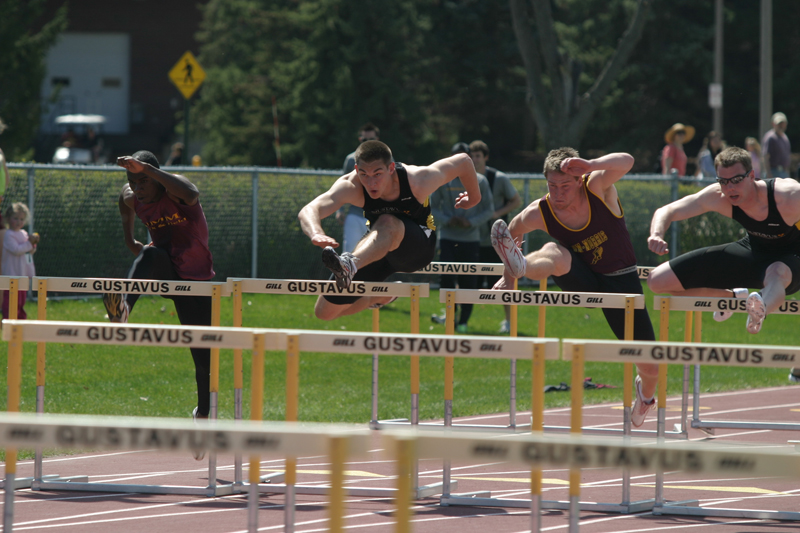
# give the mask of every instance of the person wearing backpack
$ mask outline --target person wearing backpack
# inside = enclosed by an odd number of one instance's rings
[[[494,207],[494,212],[491,219],[480,227],[480,238],[479,263],[500,263],[501,260],[493,248],[490,237],[491,227],[495,220],[500,218],[508,223],[508,214],[515,210],[521,205],[522,201],[518,192],[514,187],[507,175],[487,165],[489,158],[489,146],[481,140],[476,140],[469,144],[471,157],[477,173],[485,175],[493,195]],[[501,322],[499,332],[507,334],[510,330],[510,305],[504,306],[505,314],[505,319]],[[498,281],[499,277],[489,276],[479,276],[476,287],[482,288],[485,280],[488,289]]]

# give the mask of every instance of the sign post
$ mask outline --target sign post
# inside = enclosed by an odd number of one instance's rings
[[[190,99],[203,82],[206,76],[205,72],[195,58],[191,51],[187,51],[183,55],[168,73],[169,78],[182,94],[185,98],[184,113],[184,153],[188,158],[189,148],[189,119]],[[182,164],[187,164],[184,160]]]

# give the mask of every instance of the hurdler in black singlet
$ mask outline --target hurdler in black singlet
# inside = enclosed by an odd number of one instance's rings
[[[618,200],[619,209],[623,214],[618,216],[611,211],[604,201],[588,188],[588,174],[582,177],[584,190],[589,204],[589,220],[584,227],[576,230],[569,228],[558,220],[549,203],[549,193],[539,201],[539,209],[546,226],[547,233],[553,237],[563,246],[578,254],[593,272],[604,274],[615,273],[636,266],[636,259],[630,236],[625,223],[622,207]]]
[[[410,188],[407,171],[399,162],[395,167],[399,182],[400,192],[398,199],[391,201],[371,198],[363,186],[362,188],[365,201],[364,206],[364,215],[370,224],[374,223],[380,215],[385,214],[407,217],[420,226],[435,232],[435,226],[428,197],[422,205],[416,198]]]
[[[757,221],[751,218],[738,206],[732,206],[732,219],[740,223],[746,229],[751,247],[755,251],[774,253],[781,253],[788,252],[795,253],[800,252],[800,229],[795,225],[786,224],[777,208],[774,195],[774,188],[775,178],[763,180],[767,186],[768,211],[767,218],[762,221]]]

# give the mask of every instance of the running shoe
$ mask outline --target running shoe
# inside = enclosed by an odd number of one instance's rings
[[[638,375],[635,380],[635,385],[636,397],[631,412],[631,422],[634,427],[640,427],[646,419],[647,415],[655,406],[655,398],[650,398],[649,400],[645,400],[641,392],[641,379]]]
[[[466,324],[459,324],[455,327],[456,332],[464,334],[468,333],[468,325]]]
[[[503,334],[508,333],[510,333],[510,324],[508,320],[505,320],[501,321],[500,326],[499,333]]]
[[[203,459],[205,455],[205,450],[192,450],[193,458],[198,461]],[[192,417],[195,424],[198,424],[198,416],[197,418],[198,407],[195,407],[192,413]]]
[[[506,224],[502,219],[498,219],[493,225],[491,231],[491,242],[493,247],[503,262],[507,272],[514,278],[520,278],[525,275],[527,263],[525,258],[522,252],[512,238]]]
[[[722,322],[727,320],[732,317],[734,313],[730,311],[714,311],[713,316],[714,320],[718,322]],[[745,288],[736,288],[732,290],[734,297],[740,299],[744,299],[748,297],[748,290]]]
[[[446,322],[446,315],[443,313],[439,315],[435,314],[431,314],[431,321],[437,324],[444,325]]]
[[[748,316],[746,326],[748,333],[755,334],[759,333],[766,315],[766,308],[763,300],[761,294],[757,292],[753,292],[748,297],[746,305]]]
[[[109,318],[111,322],[123,323],[127,323],[129,312],[129,307],[123,294],[113,293],[105,293],[103,296],[103,302]]]
[[[789,381],[793,383],[800,383],[800,368],[792,368],[788,377]]]
[[[342,289],[346,289],[350,287],[350,283],[356,274],[356,259],[350,252],[346,252],[341,255],[337,254],[335,250],[327,245],[322,252],[322,263],[327,269],[331,271],[336,279],[336,286]]]
[[[369,306],[368,305],[368,309],[380,309],[385,306],[393,302],[398,298],[396,297],[392,297],[388,302],[384,303],[375,303]]]

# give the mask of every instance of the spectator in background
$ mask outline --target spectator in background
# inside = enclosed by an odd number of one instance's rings
[[[481,200],[477,205],[460,213],[456,213],[455,203],[460,193],[466,190],[459,177],[437,189],[430,197],[431,210],[438,225],[440,260],[447,262],[464,262],[475,263],[479,261],[480,253],[480,228],[493,217],[494,205],[490,186],[486,178],[481,174],[477,174],[478,182],[481,194]],[[477,288],[477,275],[442,275],[440,285],[442,289],[450,288],[473,289]],[[456,331],[463,333],[468,332],[468,322],[473,308],[473,304],[459,304],[456,309],[457,313]],[[451,149],[451,154],[470,153],[470,148],[466,143],[458,142]],[[432,321],[442,324],[445,320],[444,315],[432,315]]]
[[[683,145],[688,142],[694,137],[695,131],[694,127],[685,125],[681,123],[676,123],[666,131],[664,137],[666,144],[662,151],[662,174],[669,175],[673,169],[677,169],[679,176],[686,176],[687,157],[684,150]]]
[[[755,137],[747,137],[745,140],[745,148],[750,154],[752,161],[752,166],[756,179],[763,179],[762,168],[762,157],[761,146]]]
[[[479,263],[501,263],[501,260],[492,246],[490,237],[491,227],[494,221],[499,218],[508,221],[508,214],[519,207],[522,201],[518,193],[506,175],[494,168],[487,165],[489,158],[489,147],[482,140],[476,140],[469,144],[469,153],[475,166],[476,172],[484,175],[492,192],[494,211],[490,220],[480,226],[480,240]],[[508,333],[510,329],[510,306],[504,306],[505,318],[501,323],[499,333]],[[487,283],[487,288],[491,289],[499,279],[498,277],[478,276],[477,283],[477,288],[482,288],[485,280]]]
[[[103,150],[104,144],[103,140],[98,135],[94,128],[88,126],[83,143],[85,148],[91,151],[92,155],[92,161],[95,163],[101,163],[101,154]]]
[[[356,245],[367,231],[367,220],[363,215],[363,209],[349,204],[336,211],[335,219],[343,226],[343,239],[341,252],[351,252],[355,249]],[[380,136],[380,131],[378,127],[371,123],[367,123],[360,128],[358,138],[360,144],[369,140],[379,140]],[[355,167],[355,150],[345,158],[343,166],[343,174],[348,174],[354,171]]]
[[[714,158],[725,148],[725,144],[718,132],[714,131],[710,131],[704,139],[701,149],[697,156],[698,162],[697,172],[694,177],[701,178],[716,178],[716,171],[714,165]]]
[[[775,112],[772,117],[772,129],[765,133],[762,140],[763,149],[762,154],[765,174],[765,179],[774,178],[785,178],[789,177],[789,171],[791,160],[791,147],[789,139],[785,133],[788,123],[786,115],[781,112]]]
[[[14,203],[6,209],[5,216],[7,227],[2,237],[2,246],[3,250],[1,267],[3,276],[25,276],[31,278],[36,275],[32,255],[36,250],[39,239],[39,234],[35,233],[29,236],[23,228],[27,223],[29,218],[29,209],[24,203]],[[17,306],[19,319],[27,319],[24,309],[24,305],[26,301],[27,291],[19,290],[18,295],[18,301],[13,304]],[[3,319],[9,319],[10,300],[10,291],[4,291],[2,307]]]
[[[170,155],[167,160],[165,166],[178,166],[183,164],[183,160],[184,144],[180,142],[175,142],[172,146]]]

